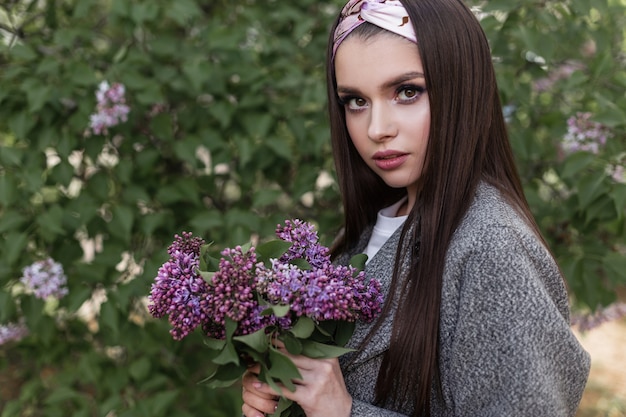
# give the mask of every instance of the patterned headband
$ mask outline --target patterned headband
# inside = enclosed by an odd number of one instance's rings
[[[355,29],[363,23],[368,22],[404,37],[416,43],[416,36],[413,27],[410,22],[408,14],[401,2],[397,0],[350,0],[344,7],[341,12],[339,23],[334,33],[333,44],[333,59],[337,49],[343,40]]]

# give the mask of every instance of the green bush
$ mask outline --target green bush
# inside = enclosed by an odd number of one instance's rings
[[[325,105],[324,54],[328,28],[342,2],[251,0],[11,0],[0,5],[0,215],[0,327],[14,322],[29,328],[28,337],[0,345],[0,416],[234,416],[239,412],[239,390],[211,391],[198,382],[204,377],[202,339],[197,334],[178,343],[170,339],[167,322],[149,319],[145,298],[174,234],[186,230],[226,247],[254,236],[270,236],[277,222],[296,217],[316,223],[325,244],[329,244],[340,223],[340,202],[334,182]],[[614,301],[616,287],[626,282],[626,178],[617,171],[626,164],[625,35],[626,6],[623,0],[515,1],[473,2],[482,6],[482,21],[491,41],[513,142],[531,205],[565,272],[579,306],[592,309]],[[26,291],[20,281],[26,267],[48,257],[61,264],[68,279],[66,297],[42,301]],[[98,135],[88,126],[97,106],[96,91],[102,81],[125,85],[128,119]],[[608,137],[597,152],[565,152],[561,144],[568,131],[568,118],[590,112],[589,132],[596,128]]]

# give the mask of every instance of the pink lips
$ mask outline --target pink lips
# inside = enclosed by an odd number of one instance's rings
[[[409,155],[405,153],[399,151],[391,150],[376,152],[373,156],[374,161],[377,167],[383,170],[392,170],[397,168],[405,162]]]

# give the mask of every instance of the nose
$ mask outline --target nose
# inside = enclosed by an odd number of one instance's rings
[[[375,105],[371,105],[370,118],[368,129],[368,137],[374,141],[383,141],[395,137],[398,133],[396,124],[392,116],[392,112],[388,105],[380,104]]]

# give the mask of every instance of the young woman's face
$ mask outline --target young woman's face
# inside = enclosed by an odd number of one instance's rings
[[[416,192],[417,184],[423,169],[430,125],[430,110],[423,69],[415,44],[410,41],[395,35],[380,34],[366,40],[356,36],[348,37],[338,48],[335,58],[335,67],[338,96],[345,109],[347,128],[354,145],[366,164],[390,186],[396,188],[406,187],[410,196]]]

